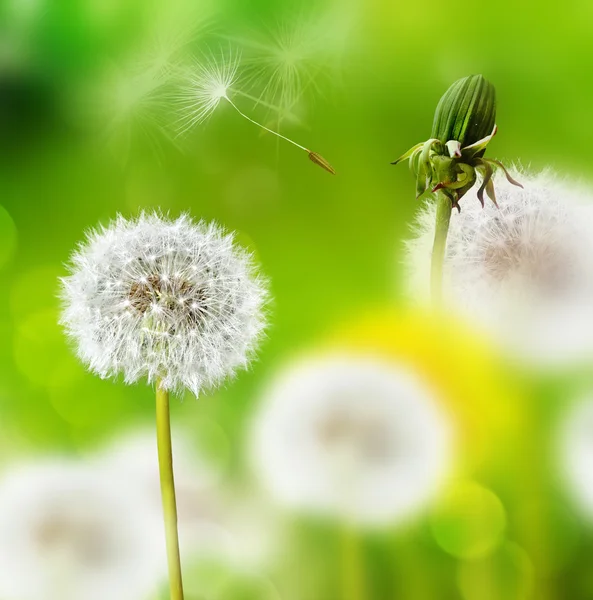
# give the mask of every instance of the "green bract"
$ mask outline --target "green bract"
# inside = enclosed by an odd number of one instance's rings
[[[473,75],[456,81],[441,98],[435,113],[431,138],[414,146],[392,164],[397,164],[403,160],[409,159],[411,169],[416,177],[416,190],[418,198],[427,191],[434,193],[441,189],[459,211],[459,201],[468,190],[475,184],[478,172],[483,178],[477,193],[478,198],[484,206],[484,191],[496,205],[496,198],[492,179],[495,169],[500,167],[511,184],[523,187],[513,179],[503,165],[497,160],[484,158],[486,147],[496,133],[496,97],[494,87],[481,75]]]

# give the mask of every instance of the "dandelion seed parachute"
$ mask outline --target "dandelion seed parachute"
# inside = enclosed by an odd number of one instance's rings
[[[174,132],[170,122],[170,93],[176,82],[184,48],[201,33],[210,11],[205,2],[189,3],[184,0],[172,0],[161,7],[153,6],[146,28],[134,48],[122,55],[116,56],[101,68],[83,89],[78,100],[77,107],[80,120],[98,134],[100,138],[122,164],[126,163],[135,140],[140,139],[149,146],[157,157],[162,153],[161,142],[176,143]]]
[[[534,365],[565,366],[593,355],[593,314],[589,308],[593,299],[593,212],[588,205],[593,199],[585,188],[560,179],[549,172],[534,174],[522,172],[518,174],[526,189],[515,187],[501,174],[495,175],[499,207],[467,203],[462,212],[451,221],[444,267],[444,300],[450,310],[462,311],[494,336],[515,355]],[[409,295],[417,300],[427,300],[435,205],[429,202],[418,216],[412,237],[407,243],[406,270]]]
[[[423,507],[439,486],[448,466],[450,447],[449,424],[435,404],[432,392],[407,370],[395,363],[370,356],[345,353],[334,353],[291,364],[278,374],[264,394],[262,403],[253,423],[251,441],[254,466],[263,484],[277,501],[294,510],[312,512],[349,520],[370,527],[404,520]]]
[[[264,130],[286,141],[307,153],[311,161],[331,174],[335,174],[335,170],[323,157],[274,130],[269,128],[255,120],[243,112],[232,99],[229,94],[233,91],[232,87],[237,84],[240,59],[239,55],[230,54],[218,60],[211,55],[206,57],[201,61],[197,61],[188,72],[186,85],[182,87],[177,96],[177,101],[180,105],[179,112],[178,126],[180,134],[184,134],[192,128],[208,119],[217,108],[222,100],[226,100],[240,116]]]
[[[160,380],[161,389],[181,391],[186,387],[197,395],[202,389],[213,387],[241,367],[245,367],[264,329],[264,307],[267,295],[265,282],[257,273],[250,256],[234,244],[233,237],[214,224],[195,223],[186,214],[173,221],[156,213],[144,213],[132,220],[119,217],[107,226],[90,232],[85,243],[72,256],[70,275],[62,280],[63,313],[61,321],[71,339],[75,342],[79,357],[94,372],[103,377],[122,375],[128,384],[145,377],[151,382]]]

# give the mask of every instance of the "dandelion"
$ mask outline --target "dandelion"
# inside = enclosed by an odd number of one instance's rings
[[[430,278],[434,303],[441,301],[443,263],[452,208],[460,209],[459,201],[476,183],[478,174],[482,175],[482,182],[477,191],[477,197],[484,207],[484,191],[493,203],[497,204],[493,181],[494,169],[502,169],[511,184],[521,187],[510,175],[500,161],[484,158],[485,150],[498,130],[495,124],[496,110],[495,88],[479,74],[460,79],[450,86],[439,102],[435,113],[431,138],[414,146],[391,164],[397,164],[409,158],[410,167],[416,178],[416,194],[418,199],[427,192],[437,195],[437,206]]]
[[[278,501],[292,509],[331,515],[366,526],[373,526],[405,520],[424,506],[438,489],[449,463],[450,441],[448,422],[436,405],[433,392],[408,370],[397,363],[367,355],[338,352],[289,365],[277,375],[265,393],[253,427],[252,440],[254,463],[263,484]]]
[[[164,573],[159,566],[162,561],[162,545],[158,519],[145,505],[142,494],[123,480],[114,479],[113,475],[84,463],[65,462],[53,459],[12,468],[0,479],[0,595],[5,598],[60,600],[143,600],[156,591]]]
[[[275,541],[274,527],[269,512],[264,512],[245,492],[237,499],[226,490],[221,472],[211,464],[194,448],[185,431],[175,431],[176,444],[174,453],[180,536],[180,543],[183,555],[190,558],[213,557],[238,565],[260,566],[268,559]],[[159,472],[154,460],[157,450],[154,436],[141,430],[118,439],[109,447],[99,454],[97,461],[101,467],[134,484],[142,492],[147,505],[158,511],[159,505]]]
[[[214,387],[240,367],[244,367],[263,329],[264,282],[256,273],[249,255],[234,245],[233,237],[214,224],[195,223],[186,215],[170,220],[155,213],[142,213],[138,218],[130,220],[120,217],[107,226],[89,233],[86,241],[72,257],[71,275],[63,279],[63,322],[69,335],[76,343],[79,356],[100,377],[110,377],[122,373],[127,384],[146,376],[150,384],[159,380],[159,389],[180,391],[187,387],[197,396],[203,388]]]
[[[319,18],[294,16],[278,23],[276,27],[270,28],[264,33],[259,32],[233,40],[239,43],[246,51],[247,56],[244,60],[246,74],[245,85],[256,90],[259,96],[254,98],[257,104],[264,100],[280,107],[280,116],[292,110],[302,99],[307,91],[320,92],[319,79],[331,69],[339,51],[336,35],[340,28],[336,26],[336,19],[322,13]]]
[[[239,78],[239,71],[240,57],[231,53],[220,60],[216,60],[212,55],[204,57],[202,61],[197,62],[188,70],[187,83],[180,89],[177,99],[180,105],[179,129],[182,134],[208,119],[218,107],[223,100],[229,103],[238,114],[255,125],[306,152],[310,160],[331,174],[335,174],[335,170],[323,157],[283,135],[254,120],[242,111],[233,100],[230,95]]]
[[[520,173],[526,189],[511,185],[500,175],[496,179],[500,207],[488,206],[484,209],[471,203],[452,221],[444,263],[444,295],[447,306],[472,316],[517,355],[535,364],[560,365],[582,360],[593,354],[593,316],[589,308],[593,299],[593,272],[591,238],[593,212],[586,204],[590,195],[587,191],[545,172],[537,174]],[[426,297],[427,291],[423,278],[428,280],[432,227],[438,207],[429,203],[418,217],[413,238],[408,242],[406,263],[409,291],[414,298]]]
[[[593,397],[589,394],[578,399],[564,416],[559,428],[558,445],[558,464],[563,482],[567,485],[566,491],[585,517],[593,520],[593,471],[591,467],[593,459]]]
[[[120,216],[106,227],[90,232],[85,243],[73,254],[70,275],[62,280],[63,326],[76,345],[79,357],[94,372],[103,377],[122,375],[128,384],[144,377],[157,385],[157,431],[161,485],[166,522],[172,599],[183,599],[177,535],[177,517],[173,476],[169,405],[169,391],[187,388],[197,395],[201,390],[217,385],[241,367],[245,367],[264,327],[265,284],[256,273],[250,256],[232,243],[234,238],[214,224],[194,223],[186,214],[172,221],[158,214],[143,213],[135,219],[127,220]]]
[[[88,93],[83,94],[82,102],[90,109],[89,115],[91,123],[95,122],[106,145],[123,164],[128,160],[134,137],[140,133],[147,141],[155,152],[159,152],[159,141],[169,137],[166,125],[162,118],[166,108],[166,91],[174,76],[174,68],[158,58],[153,61],[154,56],[135,56],[129,60],[109,65],[93,84],[89,88]]]

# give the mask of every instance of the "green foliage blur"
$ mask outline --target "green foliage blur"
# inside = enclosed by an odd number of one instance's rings
[[[505,0],[465,7],[431,0],[405,3],[386,0],[311,1],[223,0],[196,9],[203,23],[180,49],[181,61],[208,49],[236,44],[279,27],[329,14],[336,27],[348,27],[335,61],[307,55],[307,77],[314,78],[291,108],[297,119],[280,118],[261,104],[237,96],[243,110],[326,157],[338,171],[334,177],[314,166],[301,151],[262,132],[222,103],[209,120],[178,138],[171,123],[175,108],[162,99],[149,121],[121,123],[113,135],[103,118],[104,74],[151,44],[153,30],[182,2],[126,0],[4,0],[0,6],[0,454],[0,465],[47,453],[81,454],[137,424],[153,425],[153,391],[146,386],[99,380],[78,363],[59,326],[58,278],[66,274],[64,264],[87,230],[116,216],[158,207],[174,216],[185,211],[237,231],[239,240],[254,252],[272,286],[271,326],[256,363],[224,388],[196,400],[188,394],[173,407],[173,420],[190,428],[205,454],[224,467],[231,483],[248,479],[244,448],[245,429],[262,383],[283,359],[317,344],[332,327],[368,308],[400,305],[402,241],[417,207],[413,181],[406,169],[388,165],[404,151],[429,135],[436,101],[454,79],[480,72],[497,86],[499,134],[488,149],[493,157],[538,168],[547,166],[585,180],[593,179],[593,164],[590,157],[593,41],[591,0],[568,0],[558,5]],[[478,476],[478,483],[496,491],[494,499],[480,497],[481,513],[464,529],[464,496],[440,517],[422,519],[401,531],[362,535],[357,544],[365,580],[364,600],[408,599],[475,600],[585,600],[593,596],[591,531],[576,517],[556,486],[542,448],[564,401],[582,381],[520,381],[530,392],[520,395],[531,413],[519,439],[501,440],[500,459]],[[245,600],[336,600],[343,597],[342,532],[325,523],[295,519],[283,543],[281,567],[262,573],[221,573],[221,566],[203,564],[188,576],[188,599]],[[478,550],[466,552],[474,535]],[[517,451],[510,458],[507,443]]]

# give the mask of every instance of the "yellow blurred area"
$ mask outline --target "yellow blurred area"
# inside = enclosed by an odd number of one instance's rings
[[[378,309],[340,326],[330,343],[373,354],[384,355],[408,367],[434,389],[458,432],[460,472],[471,471],[496,458],[501,449],[516,441],[524,419],[521,391],[516,379],[505,370],[501,358],[485,339],[460,320],[449,315],[426,310],[401,309]]]

